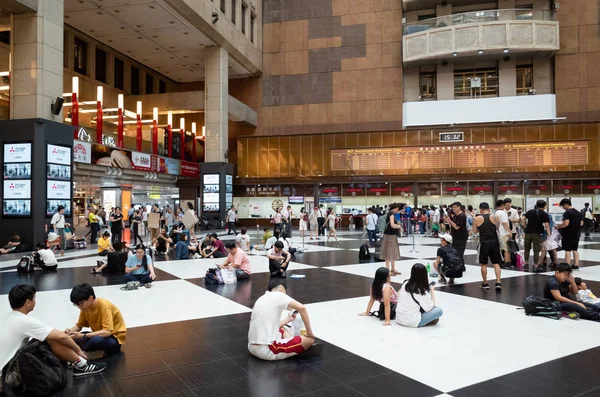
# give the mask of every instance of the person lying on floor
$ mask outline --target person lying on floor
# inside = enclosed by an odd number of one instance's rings
[[[53,271],[57,269],[58,263],[54,253],[51,249],[48,248],[45,242],[39,242],[36,246],[36,251],[34,255],[36,259],[35,263],[37,267],[47,271]]]
[[[129,258],[126,263],[125,273],[124,279],[126,283],[133,281],[137,281],[149,288],[156,277],[150,256],[146,254],[145,247],[141,244],[136,247],[136,253]]]
[[[582,302],[577,302],[571,299],[569,294],[578,295],[578,288],[572,275],[572,269],[570,265],[566,263],[559,263],[556,268],[554,275],[549,278],[544,288],[544,298],[559,302],[564,316],[573,319],[580,318],[595,321],[600,321],[600,306],[596,306],[590,303]]]
[[[322,344],[316,343],[307,310],[304,305],[288,296],[286,286],[282,279],[270,279],[267,292],[257,300],[253,308],[251,316],[248,337],[248,349],[251,354],[259,359],[271,361],[286,359],[297,355],[301,357],[319,355],[322,351]],[[301,316],[306,330],[306,335],[293,336],[284,326],[293,321],[298,312]],[[292,314],[281,321],[281,316],[284,310],[294,310]]]
[[[250,261],[248,255],[235,243],[230,241],[226,243],[226,248],[229,254],[226,260],[221,264],[217,266],[221,269],[235,270],[237,279],[242,280],[250,278],[251,272]]]
[[[2,333],[0,337],[0,368],[4,368],[7,363],[15,356],[19,349],[36,340],[45,343],[56,357],[62,360],[73,364],[73,376],[77,377],[101,372],[106,368],[106,364],[87,361],[87,356],[69,335],[45,324],[32,316],[28,316],[36,307],[36,289],[33,285],[19,284],[11,288],[8,295],[8,299],[12,310],[2,319]]]
[[[122,243],[118,242],[114,244],[113,251],[108,252],[106,262],[102,261],[101,260],[97,261],[97,265],[94,269],[90,269],[92,274],[102,273],[107,274],[121,274],[125,272],[125,265],[128,259],[129,255],[129,251],[126,246],[123,247]]]
[[[118,353],[126,340],[127,330],[123,317],[120,311],[114,304],[107,300],[96,297],[94,290],[89,284],[84,283],[76,286],[72,289],[70,296],[70,300],[80,311],[79,317],[76,325],[65,330],[65,333],[69,335],[81,349],[85,352],[101,351],[105,357]],[[82,328],[90,328],[92,332],[82,332]]]
[[[576,297],[579,302],[589,303],[596,306],[600,306],[600,299],[588,289],[586,283],[579,277],[575,277],[574,280],[577,286],[578,290]]]
[[[286,277],[286,271],[291,260],[291,255],[288,251],[284,249],[284,244],[280,241],[276,241],[271,249],[267,253],[267,257],[269,260],[269,269],[271,276],[276,277]]]

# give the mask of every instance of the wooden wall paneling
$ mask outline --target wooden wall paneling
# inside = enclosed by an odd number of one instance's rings
[[[434,133],[430,130],[420,130],[418,133],[419,145],[435,145],[439,144],[439,132]]]
[[[573,124],[569,126],[569,139],[572,140],[579,140],[584,139],[584,128],[583,124]]]
[[[486,143],[495,143],[500,142],[499,133],[499,129],[494,127],[489,127],[491,128],[484,128],[485,140]],[[503,128],[503,136],[504,134],[503,140],[506,141],[510,141],[511,137],[511,133],[510,128]]]
[[[244,177],[248,174],[248,170],[247,166],[249,158],[247,150],[248,139],[237,139],[237,176]]]
[[[262,161],[266,162],[268,154],[268,145],[265,151],[261,146],[261,139],[251,138],[247,138],[247,153],[248,157],[247,166],[247,173],[248,177],[256,177],[259,175],[259,171],[258,164]]]
[[[542,129],[554,129],[554,136],[553,140],[568,140],[569,138],[569,125],[567,124],[563,124],[557,123],[559,124],[550,125],[546,125],[542,126]]]
[[[289,172],[290,176],[299,176],[302,174],[301,159],[300,154],[302,150],[302,136],[291,136],[290,139],[289,164]]]
[[[396,131],[394,134],[394,146],[406,146],[407,144],[407,131]]]
[[[301,149],[300,153],[301,165],[301,176],[313,176],[312,171],[313,171],[312,150],[311,146],[312,144],[312,137],[309,135],[301,136]]]
[[[268,137],[268,151],[269,155],[268,156],[269,160],[267,170],[268,168],[268,177],[280,177],[279,169],[280,171],[279,140],[279,135],[274,137]]]
[[[346,148],[346,134],[342,133],[336,133],[334,134],[333,135],[333,139],[335,148]]]
[[[349,148],[357,148],[359,147],[359,143],[358,138],[359,133],[347,133],[346,136],[346,147]]]
[[[409,146],[418,146],[419,144],[419,135],[420,131],[418,130],[412,130],[406,132],[406,145]]]
[[[279,172],[281,177],[290,176],[290,154],[291,150],[290,145],[290,136],[279,136]]]
[[[381,135],[382,141],[382,145],[383,147],[387,147],[394,146],[395,144],[394,138],[395,136],[394,132],[383,132]]]
[[[592,123],[588,124],[584,124],[584,138],[593,140],[594,139],[600,139],[600,123]]]
[[[485,130],[482,128],[472,128],[471,131],[472,138],[471,143],[488,143],[485,139]]]
[[[324,171],[323,175],[331,175],[331,158],[330,151],[333,147],[333,140],[329,139],[328,138],[327,136],[323,136],[322,143],[322,149],[323,167]]]
[[[383,146],[382,137],[382,133],[378,132],[372,132],[368,134],[370,138],[369,145],[371,147],[381,147]]]
[[[316,135],[312,135],[311,138],[312,164],[312,175],[315,176],[321,175],[325,176],[324,169],[324,164],[323,143],[324,135],[320,134]]]

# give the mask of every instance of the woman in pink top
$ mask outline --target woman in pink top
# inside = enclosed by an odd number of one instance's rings
[[[242,249],[238,248],[235,242],[229,241],[231,242],[227,242],[225,246],[228,253],[227,259],[218,268],[224,269],[235,270],[237,279],[240,280],[248,279],[250,277],[251,273],[250,261],[247,255]]]
[[[395,318],[395,308],[398,303],[398,293],[390,283],[391,279],[389,268],[384,267],[380,267],[376,272],[370,291],[370,299],[366,311],[359,313],[359,316],[368,316],[375,302],[376,301],[384,304],[385,318],[384,326],[389,326],[391,319]]]

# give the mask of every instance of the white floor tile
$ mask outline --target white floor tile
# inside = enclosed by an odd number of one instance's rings
[[[364,311],[368,302],[368,297],[318,303],[307,305],[314,331],[318,337],[397,372],[444,392],[448,392],[600,345],[596,336],[600,329],[600,324],[588,321],[556,320],[526,316],[513,306],[436,291],[437,304],[445,310],[439,325],[418,329],[406,328],[394,323],[389,327],[383,327],[380,321],[371,317],[359,317],[358,313]],[[557,343],[555,335],[575,335],[579,337],[569,339],[569,343]]]

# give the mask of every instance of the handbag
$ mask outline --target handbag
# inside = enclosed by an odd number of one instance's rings
[[[511,239],[507,241],[507,247],[510,253],[515,253],[520,251],[520,249],[516,241],[515,241]]]
[[[369,315],[372,316],[376,317],[380,320],[385,320],[385,303],[381,302],[378,310],[376,311],[370,312]],[[396,318],[396,309],[397,305],[395,303],[391,302],[390,303],[390,320],[392,320]]]
[[[224,285],[225,284],[233,284],[237,283],[237,278],[235,269],[221,269],[221,273]]]
[[[71,240],[72,238],[72,234],[70,228],[65,228],[64,231],[64,237],[65,241]]]

